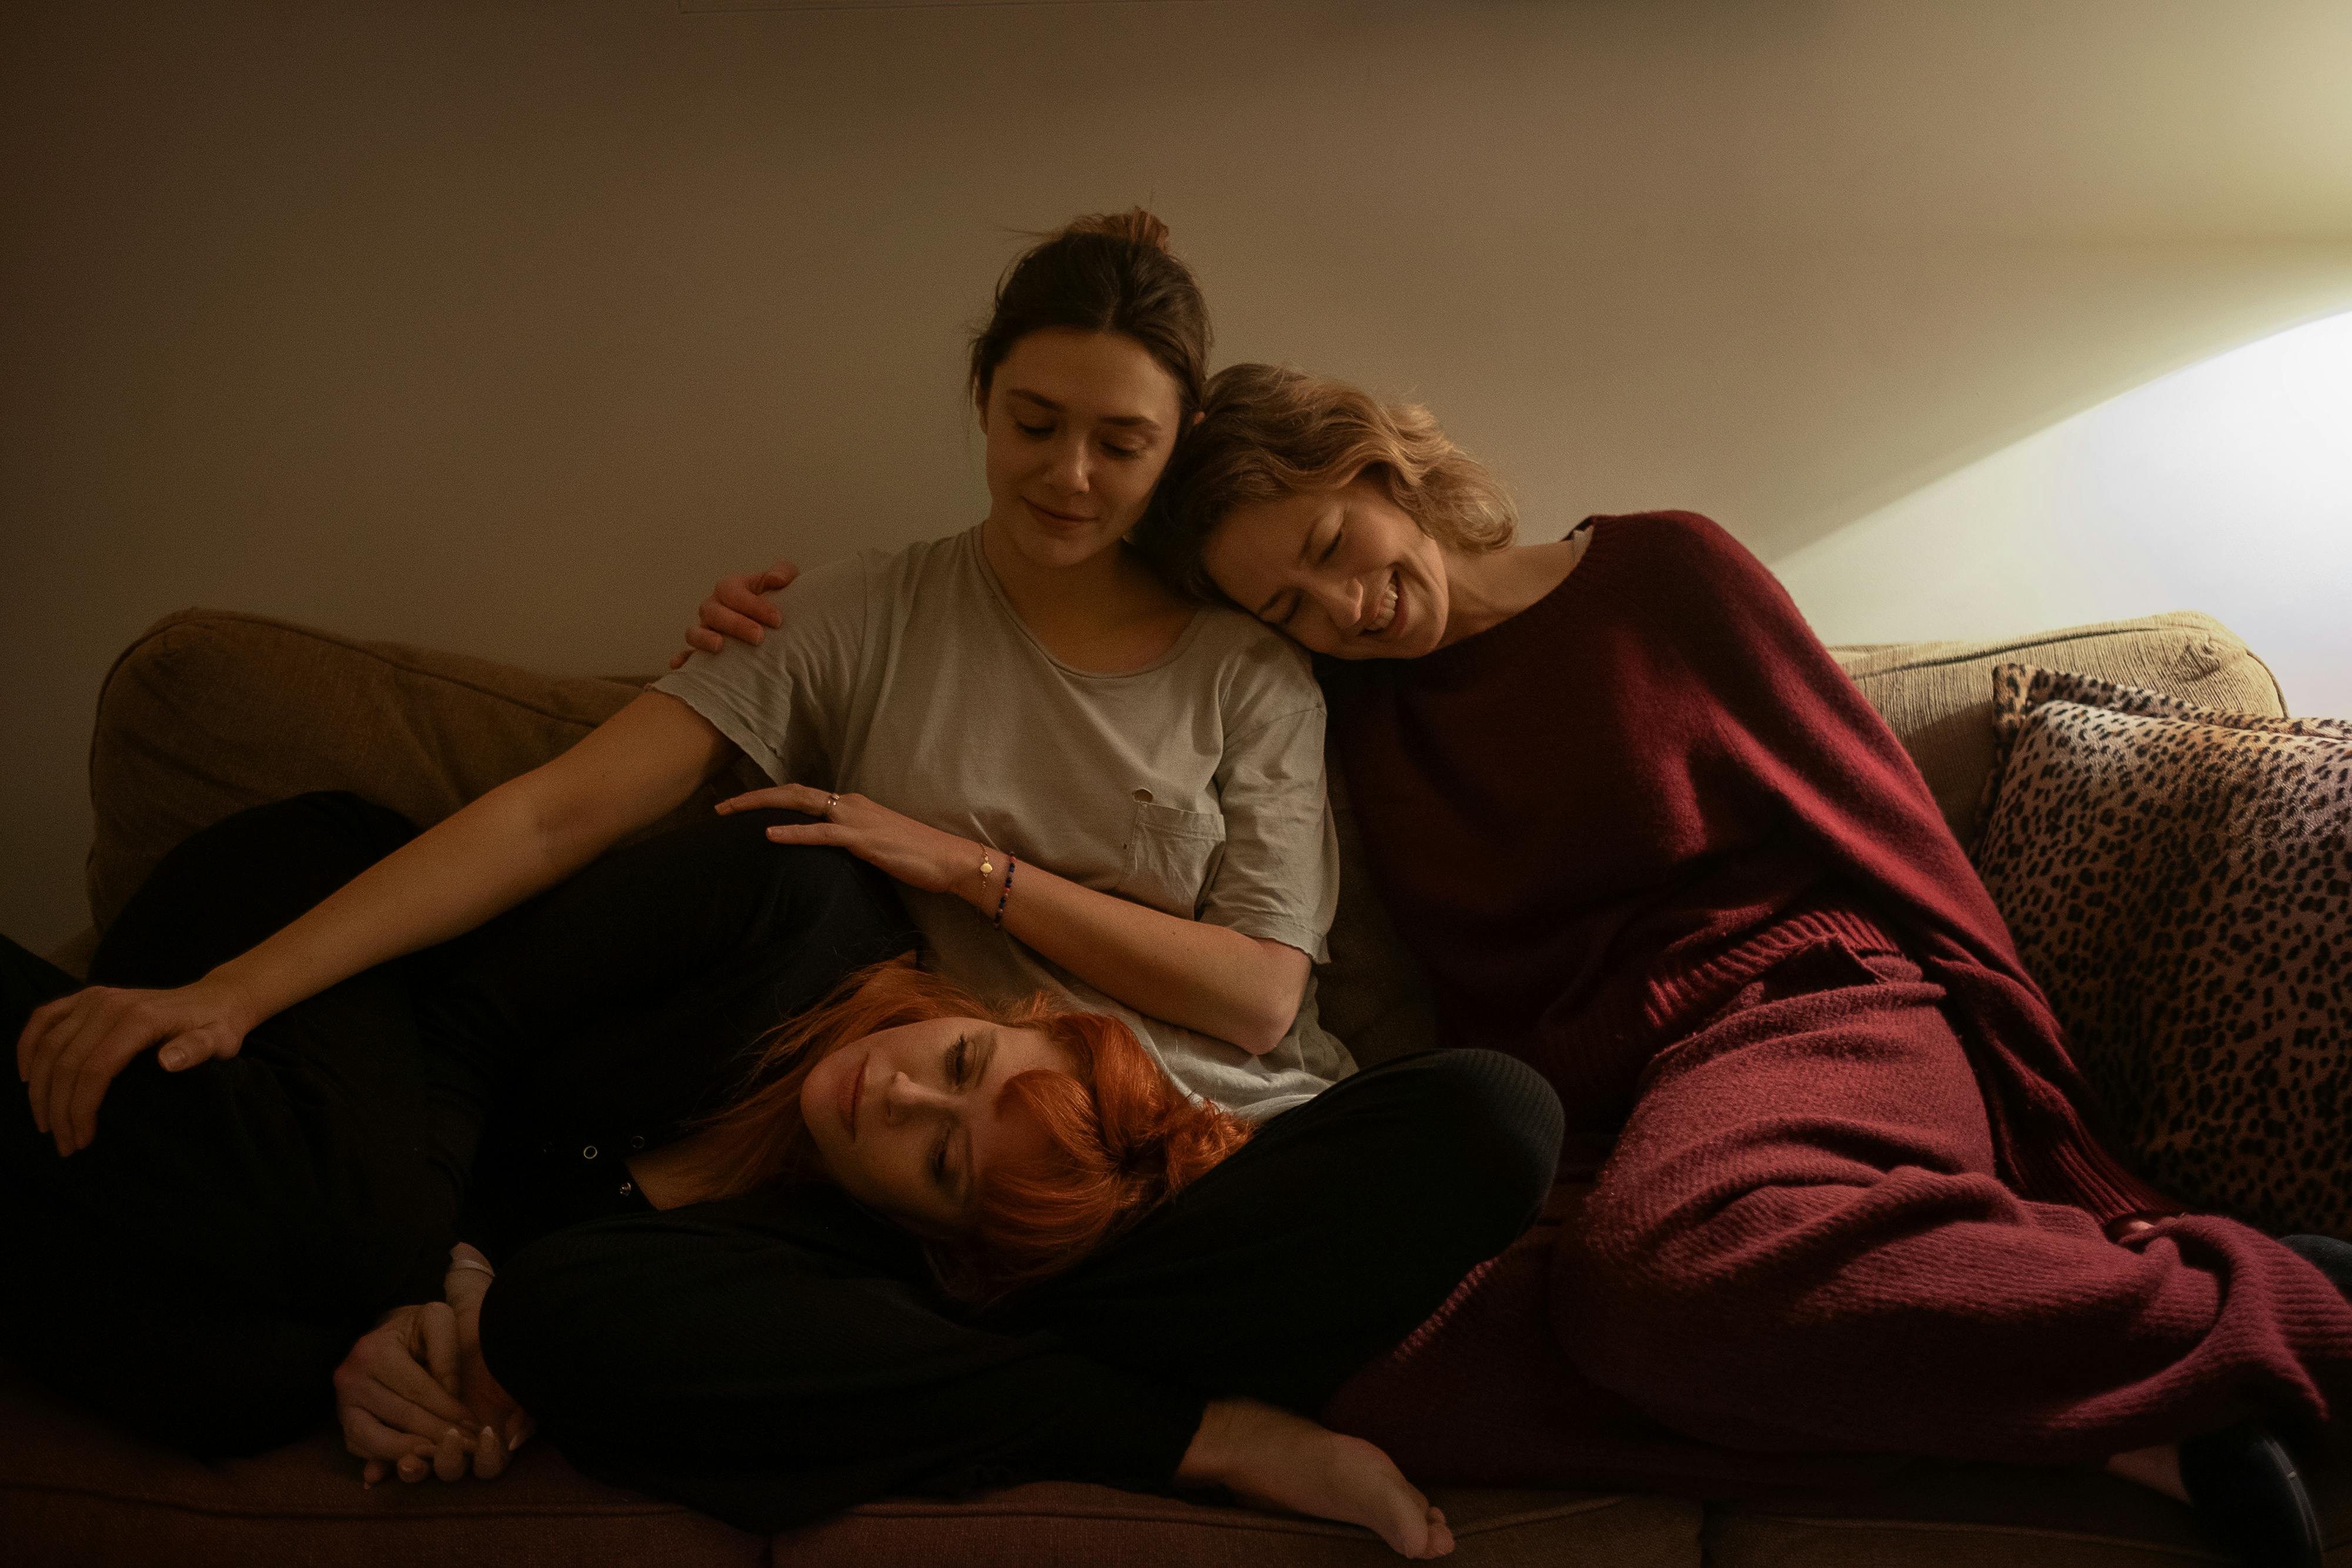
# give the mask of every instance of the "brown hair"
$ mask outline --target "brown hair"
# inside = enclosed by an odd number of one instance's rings
[[[1020,339],[1035,330],[1055,327],[1125,335],[1143,346],[1176,383],[1180,393],[1180,430],[1202,406],[1211,335],[1207,308],[1191,270],[1169,251],[1167,225],[1139,206],[1120,214],[1084,215],[1032,247],[1009,267],[998,286],[990,319],[972,338],[970,359],[970,391],[984,404],[994,371]]]
[[[1210,601],[1223,599],[1202,563],[1206,542],[1220,523],[1238,508],[1338,488],[1360,476],[1375,484],[1428,535],[1445,546],[1475,553],[1504,548],[1516,537],[1516,510],[1505,489],[1485,467],[1448,439],[1426,407],[1381,400],[1351,385],[1280,366],[1240,362],[1215,374],[1203,396],[1203,417],[1179,445],[1135,534],[1136,542],[1171,586]]]
[[[1046,1130],[1046,1149],[1035,1157],[993,1166],[973,1197],[972,1228],[959,1238],[923,1238],[935,1273],[952,1296],[977,1304],[1070,1267],[1239,1148],[1250,1136],[1250,1126],[1212,1103],[1193,1102],[1171,1082],[1119,1019],[1065,1009],[1045,992],[1009,1005],[987,1003],[950,980],[896,959],[852,973],[820,1006],[779,1029],[761,1047],[735,1101],[703,1124],[697,1200],[738,1197],[813,1168],[816,1161],[800,1104],[802,1085],[814,1066],[835,1050],[884,1030],[941,1018],[966,1017],[1041,1032],[1077,1065],[1076,1075],[1036,1069],[1009,1079],[1001,1102],[1024,1106]]]

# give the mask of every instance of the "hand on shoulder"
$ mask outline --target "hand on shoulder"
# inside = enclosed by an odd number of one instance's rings
[[[685,632],[686,647],[672,656],[667,667],[678,670],[695,651],[718,654],[730,639],[755,647],[761,644],[765,630],[782,625],[782,611],[767,597],[789,586],[799,575],[799,568],[790,560],[779,559],[764,570],[720,578],[698,610],[698,623]]]

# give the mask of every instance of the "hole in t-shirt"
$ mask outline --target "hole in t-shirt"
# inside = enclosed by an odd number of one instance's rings
[[[1132,793],[1132,798],[1137,801],[1142,803],[1152,803],[1154,800],[1153,792],[1146,788],[1138,788]]]

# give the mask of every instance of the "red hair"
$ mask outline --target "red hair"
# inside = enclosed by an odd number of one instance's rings
[[[993,1166],[974,1194],[971,1229],[959,1237],[923,1239],[942,1286],[964,1301],[982,1302],[1071,1267],[1240,1147],[1250,1136],[1250,1126],[1210,1103],[1192,1101],[1169,1079],[1121,1019],[1067,1009],[1044,992],[1008,1005],[984,1001],[952,981],[897,959],[852,972],[818,1007],[781,1027],[762,1044],[737,1097],[700,1128],[699,1200],[735,1197],[810,1171],[817,1164],[800,1107],[801,1086],[815,1065],[841,1047],[890,1028],[963,1016],[1042,1033],[1074,1062],[1074,1073],[1038,1069],[1015,1075],[1002,1089],[1000,1103],[1021,1106],[1042,1125],[1047,1137],[1042,1154]]]

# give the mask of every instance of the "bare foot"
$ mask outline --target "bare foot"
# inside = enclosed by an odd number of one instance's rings
[[[1403,1477],[1384,1451],[1367,1441],[1334,1433],[1309,1419],[1251,1399],[1220,1399],[1211,1404],[1177,1473],[1177,1479],[1221,1485],[1254,1505],[1358,1524],[1375,1531],[1396,1552],[1409,1558],[1428,1559],[1449,1554],[1455,1544],[1443,1513]]]

